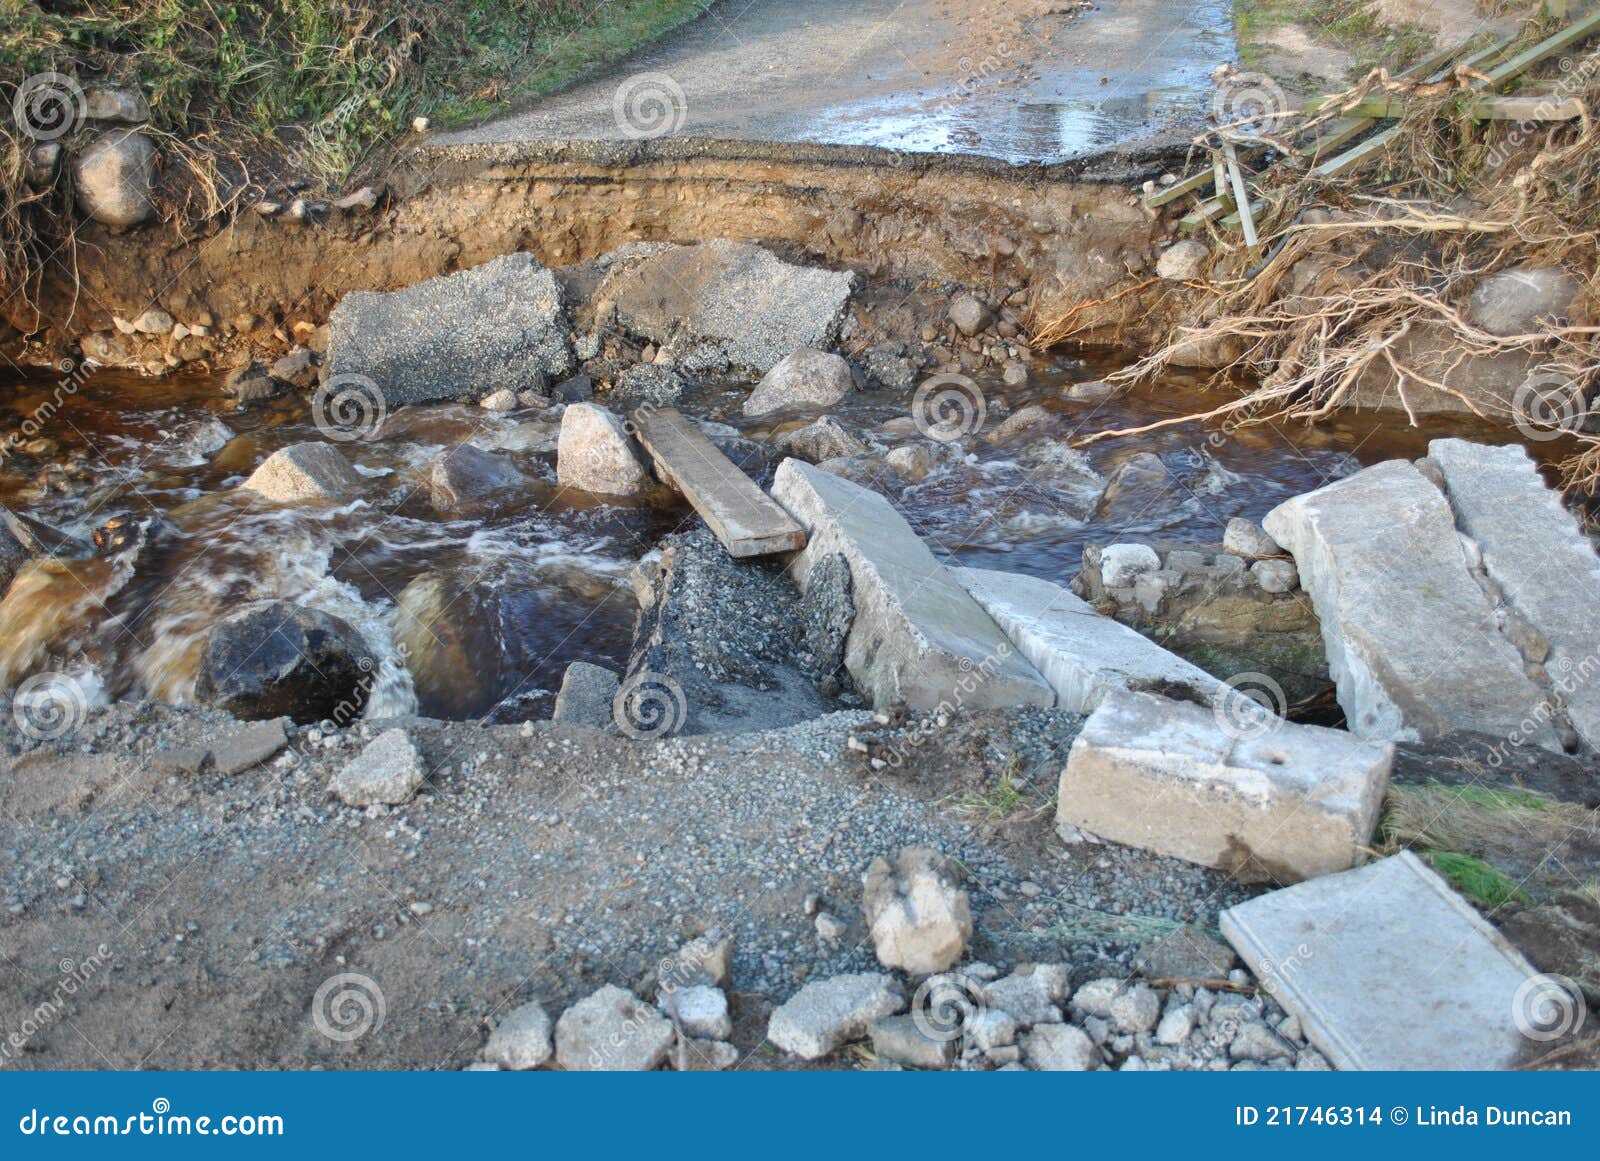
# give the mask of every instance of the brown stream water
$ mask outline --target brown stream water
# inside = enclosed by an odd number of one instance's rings
[[[304,398],[289,397],[250,411],[235,411],[210,377],[149,379],[101,369],[64,378],[0,379],[0,428],[15,450],[0,465],[0,502],[86,539],[109,520],[159,515],[178,531],[170,547],[136,566],[128,554],[30,566],[0,602],[0,689],[44,669],[65,669],[103,697],[146,696],[178,702],[192,698],[198,652],[215,617],[249,600],[274,597],[321,608],[355,624],[377,655],[379,677],[367,713],[375,717],[419,709],[410,675],[394,646],[395,601],[407,584],[426,571],[468,578],[507,599],[466,604],[493,610],[486,634],[498,656],[474,656],[468,663],[495,676],[481,691],[425,700],[420,709],[435,716],[543,719],[568,663],[581,659],[619,667],[627,655],[636,605],[628,572],[666,533],[695,522],[689,508],[610,502],[557,489],[554,482],[556,415],[536,410],[499,417],[462,404],[407,408],[390,414],[375,438],[340,445],[370,484],[365,496],[343,505],[267,506],[234,489],[272,450],[320,438]],[[1231,516],[1260,517],[1278,502],[1380,459],[1421,455],[1430,436],[1459,433],[1504,443],[1505,432],[1457,421],[1410,429],[1401,415],[1343,415],[1315,429],[1264,425],[1229,431],[1189,424],[1069,451],[1072,437],[1195,411],[1222,400],[1177,376],[1135,393],[1085,403],[1065,399],[1063,387],[1105,374],[1117,361],[1063,359],[1036,365],[1032,383],[1016,391],[979,379],[989,413],[981,429],[941,449],[909,426],[910,395],[863,391],[831,412],[848,430],[888,447],[919,442],[941,453],[934,470],[915,483],[884,469],[872,478],[940,556],[1067,582],[1079,567],[1083,544],[1124,538],[1216,542]],[[505,505],[466,518],[435,511],[426,482],[429,462],[444,448],[466,441],[511,455],[535,482]],[[1085,466],[1108,476],[1131,455],[1159,455],[1171,473],[1171,486],[1097,510]],[[731,384],[686,398],[681,410],[762,440],[776,425],[739,415],[749,385]],[[1051,411],[1052,421],[998,447],[987,440],[1007,414],[1034,401]],[[746,468],[771,471],[758,455]]]

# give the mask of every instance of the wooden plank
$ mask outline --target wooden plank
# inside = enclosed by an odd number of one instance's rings
[[[1246,246],[1251,249],[1256,247],[1258,240],[1250,207],[1250,198],[1245,185],[1234,146],[1231,142],[1224,142],[1224,148],[1229,178],[1236,205],[1240,214]]]
[[[653,458],[658,476],[682,493],[735,559],[799,550],[805,546],[806,535],[802,527],[711,442],[698,428],[673,408],[635,410],[631,418],[638,439]]]
[[[1581,116],[1583,108],[1578,100],[1529,95],[1484,97],[1473,102],[1463,110],[1469,116],[1478,121],[1539,122],[1555,122],[1572,120]],[[1377,119],[1397,119],[1405,114],[1407,103],[1403,96],[1369,98],[1350,109],[1355,115]]]

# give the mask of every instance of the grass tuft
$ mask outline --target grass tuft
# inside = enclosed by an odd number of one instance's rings
[[[1513,901],[1527,903],[1531,901],[1526,891],[1505,874],[1478,858],[1458,852],[1438,851],[1425,853],[1422,857],[1460,892],[1487,909],[1493,910]]]
[[[99,0],[0,0],[0,217],[0,288],[19,286],[40,264],[70,216],[59,192],[31,192],[23,180],[28,141],[9,116],[15,89],[25,78],[44,72],[66,73],[83,85],[137,85],[151,102],[151,129],[161,138],[179,188],[163,188],[168,215],[205,216],[222,210],[244,190],[289,175],[329,188],[347,179],[424,115],[442,126],[487,115],[518,101],[563,86],[703,12],[708,0],[436,0],[425,5],[391,0],[123,0],[111,5]]]

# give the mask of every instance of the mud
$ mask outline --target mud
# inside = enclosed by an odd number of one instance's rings
[[[8,321],[33,340],[15,351],[20,362],[36,365],[78,355],[82,339],[97,333],[118,343],[119,361],[157,374],[198,360],[219,367],[305,341],[345,292],[361,289],[392,289],[522,250],[555,267],[594,258],[627,241],[695,241],[721,237],[766,242],[823,265],[853,268],[871,277],[957,285],[1019,296],[1033,319],[1048,320],[1071,304],[1112,296],[1148,281],[1165,226],[1139,203],[1138,185],[1178,163],[1170,153],[1108,154],[1064,165],[1013,167],[981,158],[910,155],[857,147],[668,140],[653,142],[482,145],[418,150],[393,171],[386,201],[373,213],[333,211],[317,225],[303,226],[246,212],[187,237],[171,225],[119,234],[94,225],[81,228],[76,248],[57,257],[31,307],[15,295],[6,306]],[[1132,345],[1154,340],[1183,302],[1156,283],[1082,315],[1084,341]],[[185,325],[209,319],[210,335],[175,338],[118,335],[115,320],[133,318],[157,306]]]

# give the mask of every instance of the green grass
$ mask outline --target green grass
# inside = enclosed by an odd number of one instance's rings
[[[1516,882],[1481,859],[1455,852],[1437,851],[1425,853],[1423,857],[1458,890],[1485,908],[1495,909],[1513,901],[1529,903],[1530,897]]]
[[[132,0],[54,4],[48,13],[30,0],[0,0],[0,77],[17,78],[48,70],[69,73],[83,81],[137,82],[149,97],[156,126],[174,131],[217,130],[267,140],[317,122],[354,146],[375,144],[423,114],[447,122],[490,113],[507,101],[566,85],[597,65],[614,59],[703,11],[707,0],[443,0],[422,4],[377,0],[370,4],[301,0],[231,3],[214,0]]]
[[[1552,799],[1530,792],[1496,789],[1477,786],[1450,786],[1431,781],[1427,786],[1442,796],[1463,804],[1475,806],[1488,810],[1501,810],[1520,809],[1544,811],[1555,805]]]
[[[996,821],[1003,820],[1028,798],[1020,786],[1024,772],[1022,759],[1017,755],[1012,755],[992,788],[984,792],[969,792],[961,796],[955,804],[958,811]]]
[[[1234,0],[1234,25],[1242,65],[1258,69],[1271,53],[1268,39],[1275,30],[1290,24],[1300,24],[1314,40],[1346,51],[1353,59],[1352,77],[1363,75],[1375,65],[1403,66],[1425,54],[1433,43],[1428,35],[1413,27],[1392,27],[1381,22],[1368,0]]]
[[[385,147],[403,135],[418,115],[444,125],[489,115],[523,99],[569,84],[704,11],[705,0],[268,0],[52,0],[0,0],[0,223],[0,287],[31,270],[37,244],[65,227],[65,207],[30,195],[21,178],[30,144],[9,116],[17,84],[42,71],[68,74],[86,88],[98,84],[137,85],[151,102],[151,129],[166,141],[167,171],[190,185],[168,201],[214,215],[248,177],[299,176],[322,188],[336,187],[363,166],[377,167]]]

